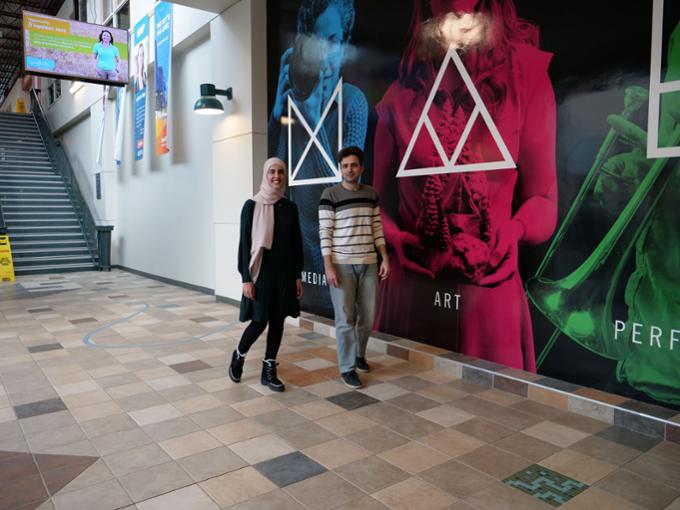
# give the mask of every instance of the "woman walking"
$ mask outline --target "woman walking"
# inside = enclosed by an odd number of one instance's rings
[[[259,193],[245,203],[242,210],[241,219],[238,269],[242,277],[243,289],[240,310],[240,321],[252,321],[245,330],[237,348],[233,353],[229,371],[230,378],[235,382],[240,382],[246,355],[249,349],[268,326],[266,350],[262,368],[261,383],[274,391],[284,391],[285,385],[278,379],[276,357],[282,340],[285,317],[299,317],[299,303],[302,293],[301,273],[303,265],[302,241],[297,206],[285,197],[287,171],[285,163],[277,158],[270,158],[265,162],[262,182]]]

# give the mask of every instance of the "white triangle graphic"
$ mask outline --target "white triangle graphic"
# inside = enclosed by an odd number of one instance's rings
[[[448,50],[434,83],[402,160],[396,177],[405,177],[493,170],[516,168],[516,165],[500,134],[496,125],[488,111],[454,46],[452,44]],[[450,61],[454,63],[472,97],[475,105],[450,160],[445,152],[441,142],[429,118],[428,114]],[[475,121],[480,114],[489,130],[503,158],[499,161],[459,164],[455,164],[469,136]],[[424,126],[426,128],[444,166],[438,167],[405,169],[419,135]]]
[[[289,186],[297,186],[314,184],[333,183],[342,181],[339,165],[327,152],[317,137],[322,126],[331,109],[333,102],[337,102],[338,114],[338,150],[342,148],[343,132],[342,128],[343,120],[343,99],[342,88],[343,80],[340,78],[314,130],[312,130],[304,116],[289,94],[288,99],[288,152]],[[329,177],[304,178],[297,178],[305,158],[314,144],[315,144],[332,173]],[[302,126],[309,136],[306,146],[294,167],[292,159],[292,130],[293,110]]]

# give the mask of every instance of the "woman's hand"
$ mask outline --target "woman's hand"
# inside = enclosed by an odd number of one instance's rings
[[[245,282],[247,283],[243,283],[243,294],[247,299],[254,300],[255,298],[255,287],[253,282]]]
[[[485,277],[478,283],[482,286],[489,286],[496,285],[507,280],[517,271],[518,263],[518,244],[524,235],[524,226],[518,220],[511,220],[504,225],[497,233],[496,244],[489,257],[489,267],[496,269]]]
[[[379,270],[378,274],[381,280],[385,280],[388,278],[390,271],[390,266],[389,257],[384,257],[382,260]]]
[[[297,279],[295,283],[296,283],[296,298],[299,302],[303,294],[303,288],[301,279]]]
[[[430,270],[422,266],[418,263],[408,258],[406,252],[406,248],[412,248],[417,249],[421,247],[421,243],[417,236],[409,232],[399,230],[396,236],[392,236],[390,244],[394,251],[400,266],[406,270],[426,276],[434,280],[435,276],[434,273]]]

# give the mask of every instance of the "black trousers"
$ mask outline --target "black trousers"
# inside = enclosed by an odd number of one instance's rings
[[[269,327],[267,337],[267,341],[265,359],[276,359],[281,343],[283,334],[285,318],[280,319],[272,319],[268,321]],[[267,322],[262,322],[252,321],[244,331],[238,346],[238,352],[244,356],[263,332],[267,326]]]

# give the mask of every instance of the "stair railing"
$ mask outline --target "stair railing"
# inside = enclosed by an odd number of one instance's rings
[[[54,136],[50,125],[39,98],[34,88],[31,92],[31,109],[49,157],[53,165],[64,181],[68,195],[74,207],[77,218],[86,240],[87,249],[94,264],[97,260],[97,241],[96,224],[89,207],[82,194],[73,169],[61,141]]]

